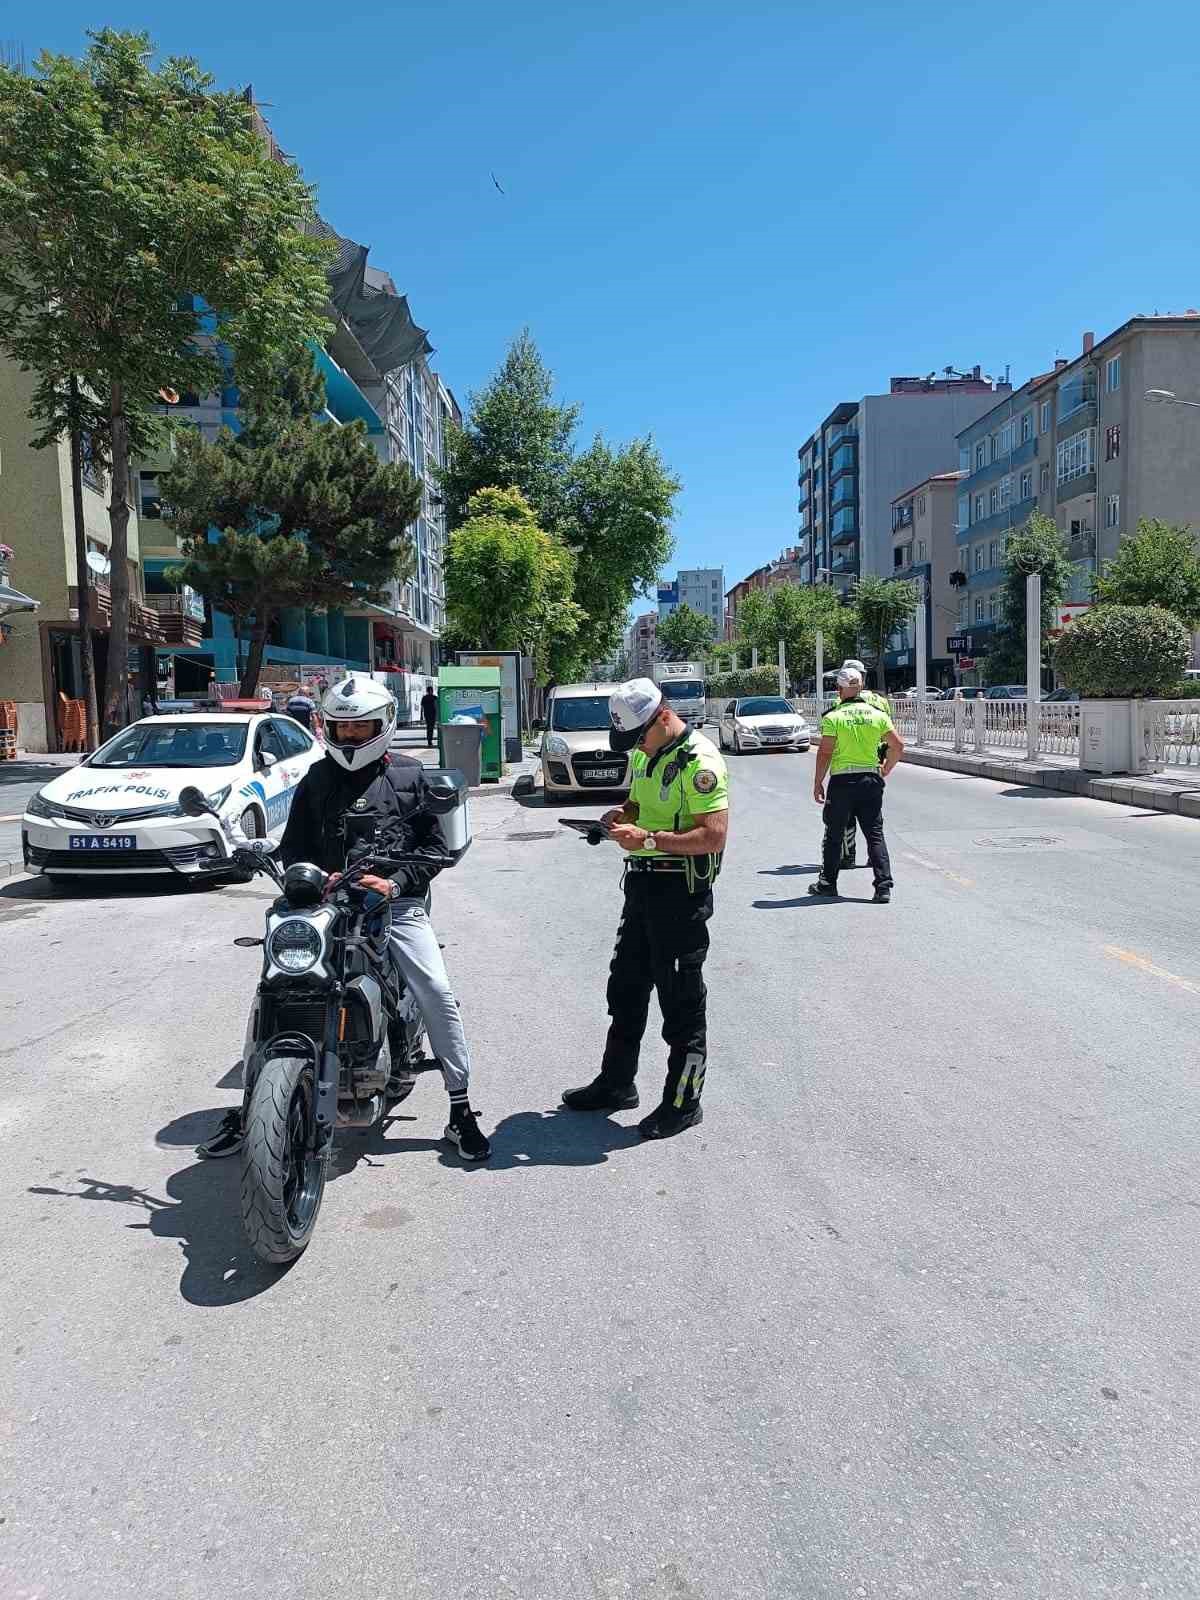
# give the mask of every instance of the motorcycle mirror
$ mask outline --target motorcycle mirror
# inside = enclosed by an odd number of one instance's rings
[[[233,941],[234,945],[241,948],[255,948],[265,945],[265,939],[248,936],[238,936]]]
[[[210,814],[214,814],[205,797],[197,787],[189,785],[183,788],[179,796],[179,805],[186,815],[196,817]]]

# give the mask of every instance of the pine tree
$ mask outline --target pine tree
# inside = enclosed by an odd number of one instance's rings
[[[359,421],[341,427],[317,419],[324,405],[324,383],[305,350],[246,400],[247,424],[240,435],[225,429],[212,444],[193,431],[180,434],[175,467],[163,477],[164,513],[181,538],[184,560],[169,572],[174,581],[194,587],[250,636],[251,646],[239,689],[243,697],[255,693],[271,624],[281,610],[290,607],[342,608],[384,600],[388,583],[411,575],[413,558],[408,528],[421,509],[421,486],[406,465],[381,462]]]

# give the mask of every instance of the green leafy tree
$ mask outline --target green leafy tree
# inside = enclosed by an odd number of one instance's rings
[[[740,604],[737,613],[739,666],[749,666],[751,650],[758,649],[760,663],[769,666],[776,663],[779,640],[783,639],[789,674],[799,679],[815,668],[816,632],[822,631],[826,661],[851,652],[857,647],[858,617],[855,608],[841,603],[833,589],[826,585],[777,584],[768,589],[752,591]]]
[[[1114,559],[1106,562],[1102,573],[1093,583],[1093,597],[1097,603],[1130,606],[1158,606],[1175,614],[1191,631],[1200,628],[1200,556],[1195,533],[1190,527],[1175,525],[1156,519],[1140,519],[1135,534],[1122,542]]]
[[[865,656],[874,660],[877,674],[877,688],[882,692],[886,689],[885,656],[888,640],[896,629],[912,617],[919,600],[919,587],[911,581],[867,575],[859,579],[854,587],[854,598],[858,614],[859,634]]]
[[[464,428],[451,430],[441,482],[450,530],[466,522],[472,497],[484,488],[515,488],[524,496],[542,530],[561,540],[574,555],[574,597],[580,612],[575,646],[578,666],[611,656],[619,645],[622,626],[632,600],[651,586],[672,552],[671,522],[679,486],[649,439],[616,448],[598,436],[587,449],[577,452],[573,443],[580,408],[555,402],[552,378],[527,330],[513,343],[499,371],[478,395],[472,396]]]
[[[448,537],[445,565],[446,609],[449,632],[465,648],[519,649],[531,658],[538,683],[559,679],[577,656],[581,612],[574,599],[574,563],[569,549],[542,528],[520,490],[491,488],[478,491],[468,503],[468,519]]]
[[[111,472],[111,622],[104,722],[109,732],[125,722],[130,581],[127,561],[131,455],[146,454],[164,440],[161,390],[208,392],[225,380],[212,340],[202,339],[196,295],[216,317],[222,338],[236,353],[239,380],[248,386],[277,352],[321,335],[326,288],[322,264],[328,248],[302,228],[312,200],[297,168],[269,151],[242,96],[214,90],[213,81],[191,58],[170,57],[155,67],[148,35],[101,29],[81,60],[44,52],[30,77],[0,64],[0,349],[37,376],[31,411],[37,448],[50,445],[73,429],[90,432],[94,451]]]
[[[283,607],[345,608],[384,600],[388,583],[411,575],[413,559],[409,527],[420,511],[422,488],[407,465],[381,462],[359,421],[339,428],[317,419],[324,405],[324,384],[307,351],[278,367],[262,391],[246,396],[246,425],[239,435],[225,429],[211,444],[193,429],[179,434],[175,466],[161,478],[166,515],[181,538],[184,561],[170,572],[175,581],[188,584],[234,618],[239,634],[248,634],[251,648],[240,682],[243,696],[255,693],[271,625]]]
[[[1041,635],[1045,639],[1068,592],[1074,570],[1068,557],[1063,537],[1053,519],[1035,511],[1024,525],[1009,535],[1005,548],[1005,580],[1000,619],[991,651],[985,658],[984,674],[990,684],[1024,681],[1027,669],[1026,650],[1026,579],[1035,573],[1041,575]]]
[[[1190,642],[1188,632],[1180,618],[1163,607],[1099,604],[1080,616],[1058,639],[1053,648],[1054,666],[1067,685],[1087,698],[1122,698],[1173,695],[1188,659]]]
[[[714,629],[711,619],[683,602],[674,612],[659,620],[656,635],[658,652],[661,659],[669,661],[683,661],[703,659],[712,646]]]

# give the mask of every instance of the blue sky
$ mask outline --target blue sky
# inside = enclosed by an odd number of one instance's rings
[[[1161,0],[1134,9],[1022,0],[981,8],[941,4],[627,4],[385,5],[374,0],[209,0],[195,7],[59,0],[53,7],[10,7],[2,30],[31,56],[42,46],[78,52],[86,26],[147,27],[164,50],[196,54],[227,86],[252,82],[278,137],[318,186],[323,214],[391,271],[438,350],[436,363],[461,400],[495,368],[510,337],[528,324],[566,397],[584,404],[584,428],[619,440],[651,432],[684,483],[676,529],[678,565],[724,564],[729,583],[795,537],[795,447],[837,400],[886,389],[889,376],[974,364],[1021,379],[1133,314],[1199,305],[1195,84],[1200,58],[1200,6]]]

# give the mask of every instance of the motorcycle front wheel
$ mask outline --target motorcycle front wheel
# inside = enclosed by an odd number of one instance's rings
[[[278,1056],[264,1062],[252,1092],[242,1153],[241,1206],[244,1229],[255,1255],[263,1262],[275,1266],[294,1261],[307,1246],[315,1226],[322,1199],[326,1174],[325,1162],[312,1152],[316,1098],[315,1067],[308,1058]]]

